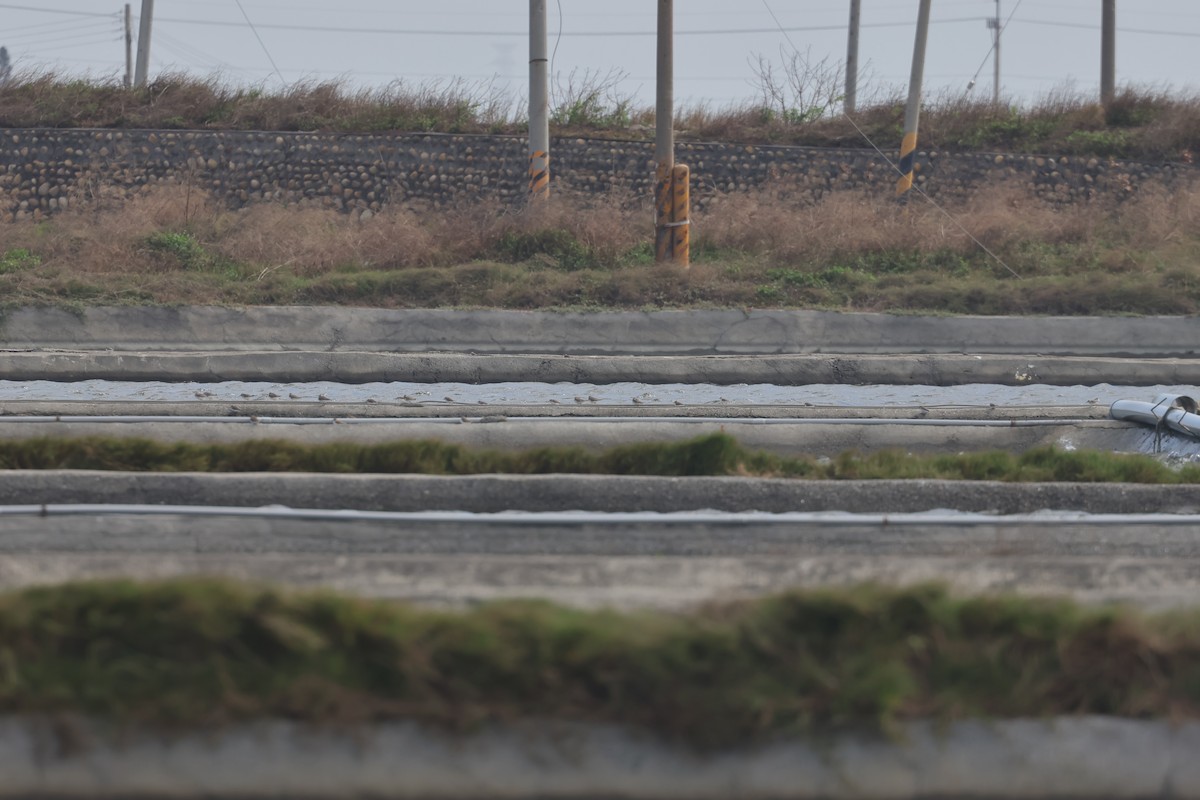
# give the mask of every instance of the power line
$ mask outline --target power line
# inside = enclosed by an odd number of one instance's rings
[[[36,6],[20,5],[4,3],[0,3],[0,8],[6,9],[32,11],[44,13],[64,15],[94,17],[116,17],[119,15],[112,12],[90,12],[61,9],[55,9]]]
[[[54,20],[30,25],[4,28],[4,32],[6,36],[15,32],[28,31],[47,28],[54,29],[59,26],[71,26],[83,24],[97,24],[96,19],[89,22],[75,20]],[[105,15],[111,17],[119,22],[119,14]]]
[[[1118,31],[1124,33],[1189,38],[1200,38],[1200,32],[1176,31],[1119,27]],[[1041,20],[1022,19],[1018,22],[1023,24],[1097,31],[1102,30],[1102,26],[1083,23],[1076,23]]]
[[[76,35],[80,33],[96,33],[100,31],[110,32],[115,30],[110,23],[91,21],[80,23],[69,23],[65,27],[48,30],[29,31],[13,36],[5,35],[5,42],[11,44],[31,40],[49,40]]]
[[[82,46],[102,42],[116,41],[119,36],[117,32],[90,31],[66,36],[57,36],[16,41],[13,45],[25,49],[50,45],[69,44],[73,46]]]
[[[224,68],[239,71],[246,71],[250,68],[238,67],[231,64],[184,41],[162,32],[158,32],[155,40],[160,42],[170,50],[180,55],[187,60],[212,68]]]
[[[279,23],[261,23],[257,27],[263,29],[306,31],[325,33],[343,33],[426,36],[509,37],[528,37],[528,31],[492,31],[441,29],[394,29],[325,26]],[[702,29],[676,31],[677,36],[772,34],[779,32],[819,32],[845,29],[843,25],[820,25],[783,28]],[[582,31],[561,33],[563,37],[590,38],[651,37],[658,35],[655,31]],[[243,27],[242,23],[228,21],[162,17],[155,21],[221,27]],[[987,18],[977,16],[931,20],[931,24],[948,24],[980,21]],[[861,25],[865,28],[887,28],[912,27],[912,22],[880,22]]]

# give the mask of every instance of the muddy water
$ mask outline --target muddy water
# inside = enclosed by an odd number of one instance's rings
[[[399,382],[366,384],[239,382],[209,383],[122,382],[92,380],[68,383],[44,381],[0,381],[0,400],[185,401],[197,398],[234,402],[241,400],[315,401],[323,397],[333,402],[415,402],[427,404],[562,404],[627,405],[635,402],[648,405],[700,404],[870,406],[952,405],[1079,405],[1092,403],[1106,406],[1119,399],[1150,399],[1161,392],[1195,394],[1198,388],[1178,386],[1126,387],[1103,384],[1088,386],[1012,386],[977,384],[950,387],[822,384],[795,387],[766,384],[739,385],[618,383],[609,385],[518,382],[475,385],[456,383],[427,384]]]

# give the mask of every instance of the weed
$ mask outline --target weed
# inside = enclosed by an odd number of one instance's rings
[[[1195,613],[1150,618],[1115,609],[1086,610],[1067,602],[1002,596],[959,598],[934,585],[892,590],[875,587],[797,592],[678,614],[573,610],[531,601],[490,604],[457,614],[324,593],[296,593],[205,579],[142,583],[111,581],[38,588],[0,596],[0,705],[14,715],[78,714],[119,722],[205,729],[235,721],[281,718],[343,726],[404,719],[454,730],[518,718],[614,724],[640,729],[702,750],[744,746],[786,734],[813,734],[840,725],[880,729],[904,719],[1040,718],[1058,715],[1193,718],[1200,707],[1200,636]]]
[[[271,440],[226,444],[163,443],[133,438],[43,438],[0,442],[0,469],[72,469],[137,471],[398,473],[445,474],[543,474],[552,473],[658,475],[778,475],[802,478],[841,480],[921,479],[1172,484],[1200,482],[1200,468],[1172,469],[1147,456],[1037,448],[1020,455],[997,452],[923,456],[887,451],[869,454],[844,453],[829,462],[802,455],[784,457],[747,450],[726,434],[714,434],[680,442],[655,442],[619,447],[598,453],[568,446],[525,451],[476,450],[434,441],[402,440],[370,445],[339,444],[307,446]]]
[[[1091,131],[1081,130],[1071,132],[1064,140],[1064,152],[1071,153],[1092,154],[1100,156],[1117,157],[1128,157],[1130,153],[1131,137],[1126,131],[1118,130]]]
[[[34,268],[41,264],[41,259],[38,255],[26,248],[14,248],[4,252],[0,257],[0,274],[20,271]]]
[[[168,257],[177,266],[185,270],[196,271],[218,271],[223,273],[226,278],[235,279],[240,277],[240,271],[232,263],[209,252],[190,232],[170,231],[158,231],[146,236],[143,241],[144,247],[152,253]]]
[[[571,271],[591,265],[595,261],[587,247],[580,243],[570,231],[559,229],[542,229],[529,232],[510,232],[503,235],[496,244],[497,254],[502,258],[516,262],[526,261],[539,257],[543,257],[556,268]]]

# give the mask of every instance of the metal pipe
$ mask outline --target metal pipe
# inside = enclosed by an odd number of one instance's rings
[[[134,80],[134,88],[143,88],[147,81],[150,56],[154,0],[142,0],[137,49],[137,59]]]
[[[530,0],[529,112],[529,193],[531,198],[546,199],[550,192],[550,159],[547,24],[546,0]]]
[[[912,188],[915,165],[915,154],[917,143],[923,79],[931,4],[931,0],[920,0],[918,19],[914,45],[914,50],[905,120],[904,135],[901,146],[901,155],[898,168],[901,175],[897,184],[896,196],[903,196]]]
[[[242,518],[358,522],[435,523],[469,523],[481,525],[526,526],[601,525],[626,526],[632,523],[650,523],[675,526],[703,524],[740,526],[762,524],[794,526],[798,524],[817,524],[840,527],[875,525],[889,528],[932,525],[961,526],[967,525],[1060,527],[1064,525],[1121,526],[1148,524],[1167,526],[1200,526],[1200,514],[1083,514],[1075,512],[1002,515],[968,512],[923,512],[894,514],[827,512],[790,512],[786,513],[697,511],[693,512],[532,512],[510,511],[487,513],[449,511],[399,512],[268,507],[204,506],[137,504],[31,504],[27,505],[0,506],[0,517],[145,516],[179,516],[197,518]]]
[[[1198,409],[1196,400],[1189,396],[1183,395],[1161,394],[1152,402],[1129,400],[1118,400],[1111,405],[1110,414],[1114,419],[1135,422],[1152,426],[1158,429],[1164,426],[1173,431],[1194,437],[1200,437],[1200,414],[1196,413]]]

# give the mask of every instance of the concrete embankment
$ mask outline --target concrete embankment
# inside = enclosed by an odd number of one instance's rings
[[[1076,385],[1105,382],[1132,385],[1200,384],[1200,363],[1195,362],[1200,322],[1192,318],[1086,318],[928,317],[785,310],[620,312],[596,313],[318,308],[98,307],[76,313],[55,309],[20,309],[4,313],[0,327],[0,374],[14,380],[329,381],[352,383],[387,381],[486,383],[499,381],[692,383],[801,385],[822,383],[951,385],[969,383]]]
[[[786,310],[576,313],[558,312],[408,310],[314,307],[95,307],[76,312],[56,309],[21,309],[5,312],[0,325],[0,346],[10,349],[132,351],[192,350],[203,351],[255,350],[500,353],[592,355],[758,355],[814,353],[887,354],[1035,354],[1064,356],[1191,357],[1200,349],[1200,320],[1186,317],[933,317]]]
[[[593,800],[598,797],[656,800],[840,800],[910,800],[946,797],[1139,800],[1200,798],[1200,724],[1087,717],[1047,720],[1007,720],[901,724],[891,737],[865,733],[828,734],[814,740],[790,739],[731,752],[699,753],[632,731],[607,726],[543,723],[491,725],[464,736],[451,736],[407,723],[380,725],[365,731],[318,729],[277,721],[227,728],[218,735],[202,733],[165,737],[127,731],[116,737],[99,726],[78,721],[69,727],[70,749],[63,754],[64,725],[10,718],[0,724],[0,799],[21,800],[34,797],[153,798],[161,799],[283,797],[319,800],[365,797],[430,798]]]

